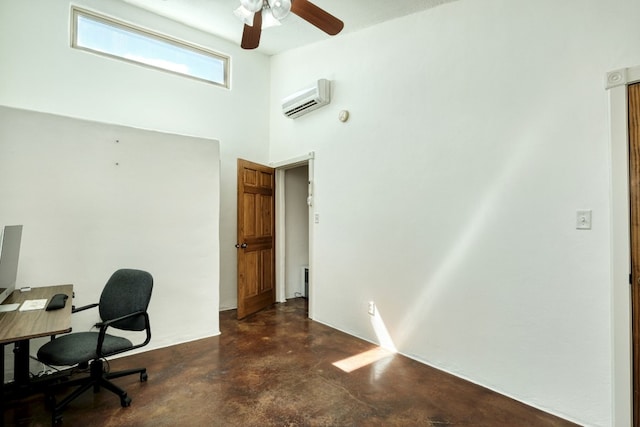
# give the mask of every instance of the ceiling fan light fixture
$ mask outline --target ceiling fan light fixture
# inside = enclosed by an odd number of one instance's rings
[[[263,0],[240,0],[240,3],[242,7],[243,7],[250,12],[254,12],[254,13],[259,11],[263,8],[263,4],[264,4]]]
[[[270,3],[271,10],[273,15],[275,19],[281,20],[285,18],[289,13],[291,9],[291,0],[272,0],[268,3]]]
[[[272,27],[281,25],[280,20],[276,19],[272,11],[269,7],[265,7],[262,11],[262,30]]]
[[[255,49],[259,46],[262,30],[280,24],[280,20],[285,19],[290,12],[330,35],[337,35],[344,27],[344,22],[317,6],[309,0],[273,0],[240,0],[241,5],[234,13],[245,23],[242,34],[241,47],[245,49]]]
[[[234,10],[234,14],[245,24],[251,26],[253,25],[254,12],[251,12],[241,5],[238,8]]]

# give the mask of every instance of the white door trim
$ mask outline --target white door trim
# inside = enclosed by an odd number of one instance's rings
[[[627,85],[640,81],[640,66],[608,72],[606,76],[606,88],[609,93],[609,114],[611,167],[610,171],[611,189],[611,222],[610,226],[611,238],[611,291],[612,313],[611,325],[612,347],[612,426],[631,426],[633,417],[632,380],[631,302],[629,281],[630,267],[630,239],[628,145],[628,122]]]
[[[308,165],[309,194],[308,192],[309,214],[309,293],[307,296],[309,302],[308,313],[309,318],[313,318],[314,304],[313,267],[313,193],[314,151],[310,153],[283,161],[276,162],[272,162],[268,165],[276,169],[276,220],[276,302],[286,302],[285,279],[286,274],[285,261],[286,255],[285,236],[285,171],[299,166]]]

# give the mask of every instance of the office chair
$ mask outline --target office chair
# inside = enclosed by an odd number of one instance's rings
[[[148,272],[130,269],[120,269],[113,273],[103,289],[98,303],[72,309],[74,313],[98,306],[101,321],[95,325],[98,331],[71,333],[57,337],[44,345],[37,352],[37,359],[48,365],[90,367],[90,376],[71,380],[50,387],[46,392],[53,411],[52,418],[54,424],[62,421],[62,411],[76,398],[92,387],[96,393],[103,387],[119,396],[122,408],[131,405],[131,399],[124,390],[108,380],[139,373],[141,383],[147,380],[146,368],[131,369],[117,372],[104,372],[102,359],[114,355],[144,346],[149,343],[151,336],[149,317],[147,311],[153,287],[153,278]],[[134,344],[127,338],[106,334],[112,329],[135,331],[146,331],[146,338],[142,343]],[[76,386],[80,386],[56,405],[53,395],[54,391],[62,387]]]

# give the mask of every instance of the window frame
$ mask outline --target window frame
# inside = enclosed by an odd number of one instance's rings
[[[71,37],[70,44],[72,48],[110,58],[165,72],[203,82],[228,89],[230,89],[230,66],[231,58],[227,55],[175,38],[128,23],[91,11],[75,6],[71,6]],[[78,17],[81,16],[93,20],[112,27],[139,35],[172,45],[184,50],[193,52],[219,60],[223,63],[223,81],[222,83],[154,65],[144,62],[128,58],[115,54],[108,53],[83,46],[78,44]]]

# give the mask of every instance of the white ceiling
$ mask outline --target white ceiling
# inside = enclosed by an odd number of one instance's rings
[[[243,25],[233,12],[239,5],[239,0],[121,0],[125,2],[239,44],[242,36]],[[453,0],[312,0],[313,3],[345,22],[344,30],[335,37],[399,17],[415,13]],[[330,36],[293,14],[289,14],[282,22],[282,26],[266,29],[262,34],[258,51],[271,55],[326,39]]]

